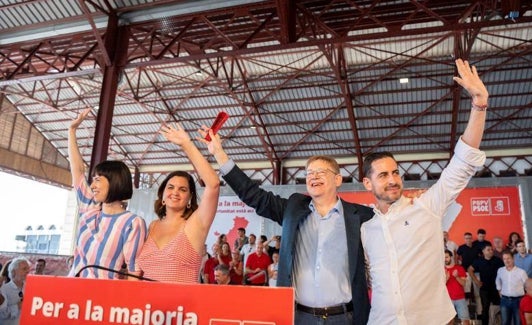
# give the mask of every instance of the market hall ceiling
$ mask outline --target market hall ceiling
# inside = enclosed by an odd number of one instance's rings
[[[455,58],[465,58],[476,66],[490,92],[490,104],[482,148],[494,159],[519,156],[529,162],[532,155],[532,6],[530,1],[243,1],[90,0],[66,1],[45,0],[25,1],[0,0],[0,91],[3,96],[63,155],[67,157],[67,131],[69,123],[82,109],[92,107],[91,115],[78,132],[83,158],[89,166],[102,159],[119,159],[143,175],[157,174],[178,168],[192,169],[182,153],[158,134],[161,124],[179,122],[194,136],[201,125],[210,125],[220,110],[231,116],[221,131],[227,153],[248,170],[272,170],[273,183],[280,183],[279,170],[292,168],[301,169],[306,158],[315,154],[335,156],[358,180],[361,174],[358,163],[366,153],[379,150],[391,150],[403,161],[434,161],[448,158],[465,127],[470,109],[470,99],[453,81]],[[203,153],[208,154],[204,146],[198,144]]]

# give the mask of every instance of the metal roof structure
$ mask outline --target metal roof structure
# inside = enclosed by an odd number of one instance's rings
[[[221,131],[226,151],[244,168],[266,183],[281,184],[297,181],[307,157],[317,154],[335,156],[343,167],[343,175],[361,180],[360,162],[366,153],[385,149],[394,152],[408,174],[410,164],[421,166],[424,174],[439,170],[451,154],[458,138],[465,128],[470,108],[470,99],[453,80],[455,58],[464,58],[476,66],[490,93],[490,105],[482,148],[493,161],[515,170],[514,161],[521,160],[522,171],[532,166],[532,6],[530,1],[508,0],[493,1],[419,0],[379,1],[332,0],[202,1],[138,0],[62,0],[0,0],[0,93],[2,97],[0,115],[22,115],[62,157],[67,157],[67,125],[83,108],[92,107],[91,117],[77,130],[83,157],[89,166],[103,159],[120,159],[136,171],[141,183],[152,185],[164,172],[180,168],[192,170],[185,156],[157,134],[162,123],[180,122],[193,136],[201,125],[210,125],[220,110],[231,116]],[[55,164],[64,168],[66,160],[56,159]]]

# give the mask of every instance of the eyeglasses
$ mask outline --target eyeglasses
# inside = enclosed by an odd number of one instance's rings
[[[306,178],[313,177],[311,176],[315,175],[315,177],[321,178],[325,176],[326,172],[330,172],[335,175],[337,175],[337,173],[330,169],[326,168],[318,168],[320,169],[312,170],[306,170],[304,174]]]

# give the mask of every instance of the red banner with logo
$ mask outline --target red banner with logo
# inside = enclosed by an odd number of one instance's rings
[[[444,216],[442,228],[449,231],[449,237],[459,245],[463,244],[463,236],[465,232],[472,232],[474,239],[478,228],[482,228],[486,230],[487,234],[486,239],[491,240],[496,236],[500,236],[507,245],[508,237],[511,232],[517,232],[523,239],[523,225],[521,211],[519,192],[517,187],[506,187],[472,188],[464,189],[457,198],[455,203],[450,207],[448,215]],[[345,192],[338,194],[347,201],[367,205],[371,205],[376,202],[371,192],[365,192]]]
[[[198,324],[213,325],[276,325],[294,324],[294,292],[292,288],[276,288],[245,286],[217,285],[186,285],[156,282],[117,280],[88,279],[29,275],[26,283],[20,324],[26,325],[86,324],[190,325]]]

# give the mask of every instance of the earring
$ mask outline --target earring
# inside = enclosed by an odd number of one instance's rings
[[[190,209],[191,205],[191,204],[190,200],[187,204],[187,208]]]
[[[165,204],[165,201],[163,200],[162,199],[161,203],[164,207]]]

